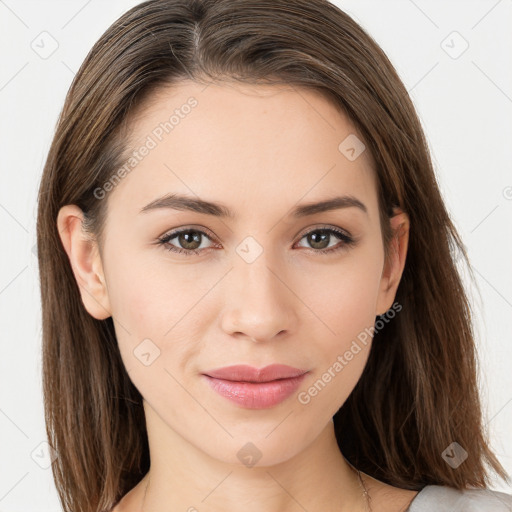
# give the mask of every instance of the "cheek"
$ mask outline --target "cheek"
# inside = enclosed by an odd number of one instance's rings
[[[181,374],[197,347],[194,340],[199,338],[196,331],[199,327],[199,323],[194,321],[197,317],[201,304],[197,305],[205,291],[185,270],[184,266],[149,263],[146,259],[128,255],[119,255],[115,267],[111,266],[107,279],[109,286],[109,294],[119,348],[125,368],[134,384],[145,397],[160,393],[162,384],[172,380],[170,374]]]
[[[319,325],[315,339],[316,348],[315,352],[316,362],[314,372],[301,389],[301,393],[297,396],[297,400],[310,415],[326,421],[333,416],[346,400],[359,380],[367,361],[371,346],[372,331],[375,321],[375,306],[378,284],[375,272],[368,272],[369,267],[362,264],[358,272],[354,266],[350,272],[345,272],[336,279],[330,279],[327,286],[319,287],[309,295],[313,305],[312,310],[317,311],[322,322],[315,318],[311,320]]]
[[[158,360],[162,336],[170,327],[164,323],[162,315],[163,303],[171,311],[174,304],[167,302],[168,297],[162,297],[157,277],[143,262],[139,262],[136,255],[118,251],[109,260],[115,262],[108,266],[107,279],[110,304],[120,352],[127,371],[130,375],[144,367],[146,363]]]
[[[326,344],[327,352],[331,354],[334,349],[341,349],[366,328],[373,325],[375,321],[376,307],[379,290],[381,270],[377,259],[368,254],[360,252],[339,265],[326,268],[323,273],[316,272],[313,278],[303,285],[302,297],[306,297],[308,305],[317,318],[315,321],[319,324],[319,337],[318,342]]]
[[[324,274],[318,272],[308,285],[307,304],[315,314],[308,322],[314,322],[318,327],[310,331],[316,331],[315,339],[317,360],[314,373],[302,389],[304,393],[298,397],[298,402],[308,407],[313,407],[318,414],[330,418],[345,401],[357,383],[364,369],[370,351],[381,272],[377,251],[360,251],[356,256],[326,270]]]
[[[155,261],[151,256],[158,248],[148,248],[138,251],[125,251],[116,248],[109,256],[109,262],[107,280],[112,311],[114,318],[127,329],[125,330],[120,326],[121,331],[129,332],[134,344],[136,339],[153,338],[160,339],[171,327],[170,323],[173,318],[173,312],[180,308],[180,296],[182,292],[179,275],[179,269],[175,270]],[[125,240],[116,247],[128,247],[137,245],[135,240]]]

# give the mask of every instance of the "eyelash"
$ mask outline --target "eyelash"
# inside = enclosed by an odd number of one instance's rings
[[[325,254],[346,249],[356,244],[356,240],[352,237],[337,229],[329,227],[320,227],[304,233],[299,240],[299,243],[306,236],[316,232],[321,232],[329,234],[332,234],[341,239],[343,243],[341,246],[335,246],[330,248],[318,250],[312,248],[308,248],[315,253]],[[159,238],[157,243],[162,246],[168,251],[181,254],[188,256],[195,255],[207,249],[182,249],[168,243],[173,239],[184,233],[190,233],[188,232],[198,233],[205,236],[210,239],[207,233],[198,229],[186,228],[169,233]]]

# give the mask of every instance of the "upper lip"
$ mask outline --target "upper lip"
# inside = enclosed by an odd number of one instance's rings
[[[247,365],[236,365],[210,370],[203,374],[215,378],[233,381],[258,382],[268,382],[279,379],[298,377],[304,374],[309,370],[304,370],[281,364],[272,364],[260,369]]]

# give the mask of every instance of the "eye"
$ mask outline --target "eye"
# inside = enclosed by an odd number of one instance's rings
[[[165,250],[189,256],[200,253],[205,250],[212,247],[203,247],[204,238],[209,240],[212,238],[205,232],[198,229],[187,228],[172,232],[158,238],[158,244],[164,246]],[[323,254],[343,250],[355,245],[356,241],[353,237],[337,228],[327,227],[322,227],[310,231],[301,236],[300,240],[305,239],[310,244],[312,252]],[[329,247],[329,245],[334,235],[341,242],[334,246]],[[175,245],[170,241],[175,240],[181,247]]]
[[[310,231],[304,234],[301,239],[306,239],[308,243],[312,246],[313,252],[328,253],[346,249],[356,244],[356,240],[348,234],[336,228],[322,227]],[[332,241],[333,236],[341,240],[342,243],[329,247],[329,242]]]
[[[202,245],[203,238],[210,238],[203,230],[188,228],[169,233],[158,239],[158,243],[162,245],[169,251],[187,255],[191,255],[199,253],[205,249]],[[177,242],[184,248],[177,247],[169,242],[177,238]]]

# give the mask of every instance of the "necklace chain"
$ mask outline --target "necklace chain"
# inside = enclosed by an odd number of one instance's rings
[[[366,508],[368,512],[372,512],[370,497],[366,487],[363,480],[361,476],[361,472],[358,470],[356,470],[358,475],[359,482],[361,486],[363,489],[363,496],[365,500],[365,502]]]
[[[357,473],[360,485],[363,490],[363,495],[365,502],[366,508],[368,512],[372,512],[370,501],[370,497],[361,475],[360,471],[353,468]],[[146,485],[144,494],[141,506],[141,512],[144,512],[144,506],[149,485],[150,475],[148,475],[148,480]]]

